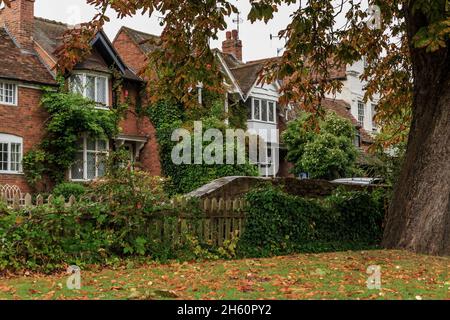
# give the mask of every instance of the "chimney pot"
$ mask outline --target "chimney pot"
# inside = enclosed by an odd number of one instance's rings
[[[222,44],[222,51],[227,54],[231,54],[237,59],[242,62],[242,49],[243,47],[242,42],[239,38],[238,32],[237,30],[233,30],[231,31],[227,31],[226,34],[226,39]]]

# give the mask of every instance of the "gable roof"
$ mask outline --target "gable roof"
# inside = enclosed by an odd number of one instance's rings
[[[257,82],[266,64],[274,59],[278,59],[277,57],[258,60],[248,62],[244,63],[236,59],[232,54],[224,53],[219,51],[223,61],[228,69],[229,69],[232,76],[238,85],[243,95],[243,99],[246,100],[254,86]]]
[[[160,39],[160,37],[158,36],[147,33],[140,31],[124,26],[123,25],[117,34],[113,42],[115,42],[115,41],[120,34],[122,32],[126,33],[130,38],[143,53],[147,55],[148,54],[156,49],[156,45],[152,42],[154,42]]]
[[[23,81],[36,84],[47,85],[56,85],[55,79],[36,53],[32,52],[25,52],[19,48],[13,38],[4,27],[0,27],[0,51],[2,55],[0,62],[0,78]]]
[[[83,69],[111,73],[109,66],[115,64],[119,69],[124,77],[130,80],[140,81],[141,79],[130,70],[125,64],[107,37],[103,30],[99,31],[91,42],[93,49],[91,55],[76,65],[74,69]],[[54,54],[58,47],[62,46],[62,40],[64,33],[70,29],[69,25],[63,23],[42,18],[35,17],[34,38],[35,42],[46,52],[53,61],[57,60]]]

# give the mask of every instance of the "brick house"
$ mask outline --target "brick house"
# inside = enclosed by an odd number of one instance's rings
[[[292,165],[285,160],[287,150],[280,141],[280,134],[272,134],[273,130],[284,131],[288,120],[292,119],[286,109],[279,105],[279,82],[260,84],[258,80],[265,65],[271,58],[254,61],[243,62],[243,44],[236,29],[226,33],[226,38],[222,44],[222,50],[215,50],[216,55],[226,79],[228,91],[225,106],[225,112],[236,98],[244,102],[247,108],[247,126],[249,132],[261,136],[266,143],[265,154],[258,162],[261,176],[290,176],[289,172]],[[375,127],[367,114],[374,115],[374,102],[371,103],[371,113],[354,107],[356,101],[361,106],[364,84],[357,78],[361,72],[361,63],[359,62],[352,66],[344,66],[329,73],[332,78],[342,81],[344,85],[343,93],[338,96],[328,97],[323,102],[325,108],[349,120],[354,124],[357,135],[354,144],[365,153],[374,140],[365,128],[376,131]],[[122,26],[112,43],[124,59],[127,64],[133,67],[134,71],[139,72],[145,67],[147,55],[155,49],[151,40],[156,40],[157,36]],[[361,113],[366,115],[365,119],[361,119]]]
[[[54,67],[56,60],[54,53],[60,44],[61,35],[71,26],[65,24],[40,18],[34,16],[34,0],[12,0],[10,8],[6,7],[0,10],[0,51],[2,55],[0,62],[0,185],[12,184],[19,186],[22,192],[29,192],[30,188],[22,172],[22,156],[39,144],[45,133],[45,123],[47,116],[40,104],[42,93],[41,86],[56,86]],[[140,100],[140,94],[144,82],[126,65],[102,30],[91,42],[92,50],[91,55],[77,65],[67,79],[75,90],[98,103],[100,108],[107,112],[117,102],[118,94],[111,89],[114,78],[113,67],[121,73],[123,96],[128,97],[130,104],[123,121],[120,123],[121,133],[109,141],[101,141],[91,137],[80,137],[80,147],[75,164],[67,173],[67,179],[75,181],[89,181],[103,174],[104,169],[98,160],[102,154],[123,146],[130,152],[130,160],[135,161],[145,170],[154,175],[162,175],[154,126],[147,119],[137,115],[136,108]]]
[[[45,134],[45,123],[47,115],[41,106],[42,86],[56,86],[54,67],[56,62],[55,50],[59,47],[61,36],[71,27],[65,24],[40,18],[34,16],[34,0],[13,0],[10,7],[0,8],[0,51],[2,55],[0,62],[0,185],[11,184],[19,186],[23,192],[31,191],[23,174],[21,162],[23,155],[39,144]],[[138,76],[146,64],[148,54],[155,49],[151,41],[158,37],[122,26],[112,44],[102,30],[91,42],[92,54],[77,65],[67,79],[74,89],[85,96],[96,101],[105,112],[114,107],[119,95],[112,90],[114,75],[111,68],[118,70],[123,81],[122,96],[128,97],[131,102],[124,119],[120,124],[122,134],[109,141],[102,141],[87,137],[80,137],[80,146],[75,163],[67,173],[67,180],[86,182],[101,176],[105,170],[99,161],[101,155],[122,146],[130,151],[130,160],[140,164],[143,169],[154,175],[162,175],[155,130],[148,118],[137,116],[136,107],[141,103],[146,103],[140,93],[146,82]],[[246,62],[242,61],[243,45],[236,30],[227,33],[221,49],[215,52],[226,78],[228,93],[224,98],[226,112],[237,99],[246,105],[248,130],[261,136],[266,143],[265,156],[259,159],[260,174],[264,176],[289,176],[290,164],[283,160],[286,151],[281,143],[279,134],[265,134],[260,132],[283,131],[289,118],[286,109],[279,105],[279,83],[259,84],[258,79],[268,59]],[[345,101],[356,88],[362,89],[362,84],[356,84],[354,67],[349,66],[336,71],[336,76],[344,82],[344,93],[337,97],[329,97],[325,102],[326,107],[351,120],[359,134],[356,143],[364,151],[371,142],[371,137],[362,127],[369,124],[368,118],[362,118],[360,108],[354,108],[355,101]]]

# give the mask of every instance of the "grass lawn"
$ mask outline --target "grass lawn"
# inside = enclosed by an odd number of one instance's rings
[[[116,269],[81,271],[81,290],[73,291],[66,289],[67,274],[60,274],[51,276],[35,275],[7,278],[0,278],[0,299],[450,299],[450,258],[428,257],[400,251],[366,251],[319,254],[305,254],[265,259],[250,259],[246,260],[161,264],[150,264],[138,266],[130,265]],[[382,290],[369,290],[366,286],[367,277],[366,270],[371,265],[381,265],[382,279]]]

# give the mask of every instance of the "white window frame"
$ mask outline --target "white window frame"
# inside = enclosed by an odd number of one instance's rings
[[[96,108],[101,109],[110,110],[110,92],[109,88],[110,76],[103,74],[91,72],[74,72],[69,79],[69,85],[73,91],[72,84],[72,77],[77,76],[82,76],[82,87],[83,91],[82,93],[83,97],[88,98],[87,93],[87,77],[93,77],[95,78],[94,82],[95,86],[95,98],[94,100],[97,104]],[[105,96],[106,94],[105,100],[106,102],[104,106],[103,103],[96,101],[98,100],[97,93],[98,95],[97,84],[97,78],[101,78],[105,80]]]
[[[363,101],[359,100],[358,99],[357,106],[358,122],[363,128],[365,123],[366,109],[365,111],[366,106]],[[361,112],[362,109],[362,114]]]
[[[0,96],[0,105],[17,106],[18,106],[18,85],[15,83],[7,81],[0,81],[0,87],[3,87],[3,90],[5,90],[5,85],[12,85],[14,90],[14,93],[13,102],[6,102],[2,96]],[[4,98],[4,95],[3,96]]]
[[[90,139],[95,140],[96,148],[95,152],[87,149],[87,142],[89,138],[86,134],[79,138],[83,140],[83,149],[78,149],[76,153],[83,153],[83,179],[72,179],[72,165],[69,169],[69,180],[75,182],[88,182],[100,178],[98,171],[98,166],[96,166],[95,171],[95,177],[92,179],[88,179],[87,175],[88,173],[88,153],[95,153],[96,157],[96,163],[99,162],[97,158],[99,154],[104,154],[102,155],[108,156],[110,151],[99,151],[98,144],[102,140],[106,142],[106,150],[109,150],[109,139],[104,139],[106,140],[95,138]]]
[[[7,134],[0,133],[0,144],[7,144],[8,146],[8,153],[7,170],[4,170],[0,169],[0,174],[21,174],[22,172],[23,149],[23,138],[18,136]],[[11,170],[12,161],[12,150],[11,145],[14,144],[19,144],[20,146],[19,163],[19,170]]]
[[[273,100],[264,99],[258,98],[254,98],[253,96],[251,106],[252,104],[252,117],[251,121],[257,121],[265,123],[271,123],[276,124],[277,122],[276,112],[277,106],[277,102]],[[262,114],[263,109],[262,106],[263,101],[266,101],[267,105],[266,111],[267,121],[261,120],[263,119]],[[255,105],[255,101],[259,101],[259,104],[260,116],[258,120],[255,116],[255,109],[256,111]],[[270,108],[271,105],[273,109],[274,119],[273,121],[270,121],[270,112],[271,106]]]

